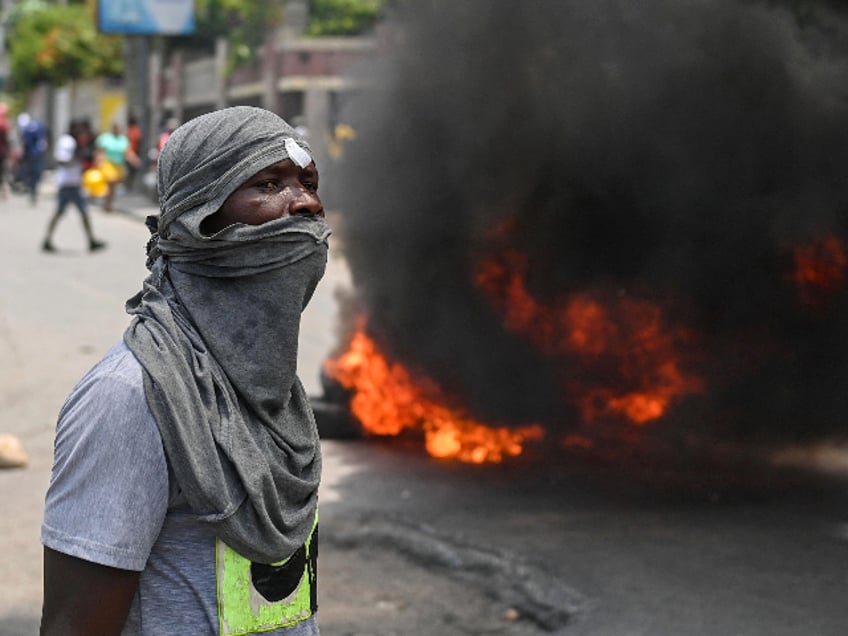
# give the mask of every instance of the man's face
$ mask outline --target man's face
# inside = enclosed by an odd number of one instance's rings
[[[235,223],[258,225],[285,216],[308,215],[324,216],[324,207],[318,195],[318,171],[313,162],[302,169],[288,158],[260,171],[250,178],[228,197],[220,209],[201,223],[201,231],[207,235],[213,234]]]

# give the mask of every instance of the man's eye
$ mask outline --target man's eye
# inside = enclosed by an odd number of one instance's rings
[[[303,184],[306,189],[311,192],[314,193],[318,191],[318,186],[317,182],[311,181],[304,181]]]
[[[258,186],[261,190],[270,191],[275,190],[277,186],[276,182],[271,180],[266,180],[259,183]]]

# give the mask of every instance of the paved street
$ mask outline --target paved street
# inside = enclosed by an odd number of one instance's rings
[[[415,442],[324,440],[325,476],[322,491],[319,615],[324,636],[432,636],[450,634],[628,636],[843,636],[848,625],[848,489],[839,481],[762,470],[744,477],[729,466],[706,473],[623,466],[571,457],[529,457],[501,466],[478,467],[441,462],[425,457]],[[140,220],[146,210],[135,201],[133,214],[92,212],[95,231],[109,248],[89,255],[75,210],[69,211],[54,239],[59,253],[47,256],[38,249],[54,200],[49,191],[35,208],[20,196],[0,202],[3,247],[0,254],[0,430],[20,437],[31,459],[26,469],[0,470],[0,636],[36,634],[41,600],[41,550],[38,537],[44,494],[49,477],[55,417],[69,388],[120,336],[127,323],[122,304],[141,284],[147,232]],[[300,374],[311,395],[319,395],[318,368],[336,341],[336,288],[349,286],[347,270],[337,251],[303,321]]]

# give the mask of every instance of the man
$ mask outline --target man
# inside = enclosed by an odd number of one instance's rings
[[[42,531],[44,547],[44,602],[41,636],[58,634],[193,635],[271,634],[275,636],[316,635],[317,494],[321,463],[317,429],[305,392],[295,373],[300,316],[326,266],[329,231],[318,192],[318,173],[308,146],[287,123],[266,110],[236,106],[193,119],[176,130],[164,148],[159,166],[160,215],[149,222],[155,232],[148,245],[148,276],[141,291],[126,304],[133,319],[122,340],[76,387],[61,410],[56,436],[54,464]]]
[[[4,199],[8,197],[9,191],[7,180],[6,171],[7,161],[9,157],[11,148],[10,139],[10,125],[8,119],[8,105],[4,102],[0,102],[0,199]]]
[[[89,250],[93,252],[104,248],[107,244],[95,238],[88,214],[87,205],[82,192],[82,177],[83,171],[80,150],[76,140],[76,136],[79,126],[78,122],[72,122],[68,133],[64,134],[57,140],[54,155],[56,162],[55,180],[58,187],[58,199],[56,211],[48,224],[46,235],[42,244],[42,250],[51,254],[56,251],[52,241],[54,232],[68,205],[73,203],[77,208],[79,212],[88,243]]]
[[[48,147],[48,129],[43,122],[27,113],[22,113],[18,119],[23,155],[22,159],[25,172],[25,183],[30,199],[33,204],[37,203],[39,186],[44,168],[44,157]]]

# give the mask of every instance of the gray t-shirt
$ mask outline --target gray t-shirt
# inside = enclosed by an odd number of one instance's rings
[[[103,565],[142,572],[123,636],[215,635],[226,636],[259,633],[276,636],[314,636],[319,634],[315,618],[315,561],[317,536],[315,532],[302,554],[293,555],[286,563],[267,566],[260,572],[215,537],[207,526],[191,515],[178,490],[172,485],[158,427],[145,399],[141,365],[122,342],[114,347],[76,386],[61,409],[56,433],[53,471],[47,495],[41,542],[51,549]]]

